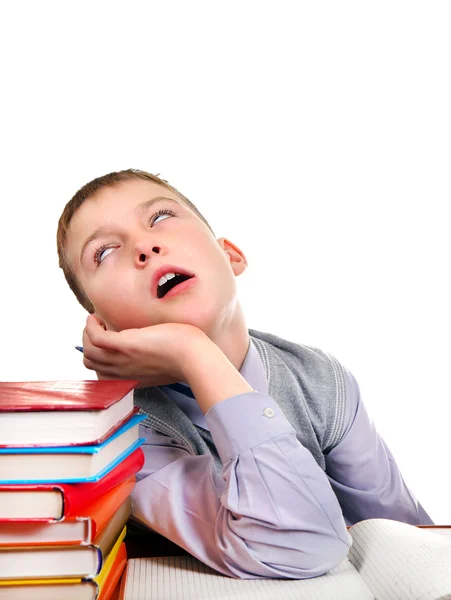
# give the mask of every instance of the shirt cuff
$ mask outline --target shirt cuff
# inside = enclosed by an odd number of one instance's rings
[[[222,401],[212,407],[205,416],[206,421],[223,464],[253,447],[285,434],[295,432],[282,411],[274,399],[267,395],[259,392],[250,392],[233,396]]]

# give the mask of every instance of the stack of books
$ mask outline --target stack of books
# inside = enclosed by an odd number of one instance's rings
[[[130,495],[136,480],[135,475],[143,467],[144,455],[139,445],[145,440],[139,437],[139,423],[144,419],[133,406],[133,392],[137,381],[63,381],[57,382],[15,382],[0,383],[0,599],[91,600],[108,600],[113,594],[126,563],[125,526],[132,508]]]

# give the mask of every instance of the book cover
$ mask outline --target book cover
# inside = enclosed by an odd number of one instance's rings
[[[8,484],[0,485],[0,523],[7,521],[58,521],[77,516],[84,510],[85,506],[94,502],[104,494],[141,470],[144,463],[144,454],[141,448],[138,448],[128,456],[102,478],[94,482],[71,484],[54,483],[42,484]]]
[[[0,382],[0,412],[60,411],[101,410],[109,407],[120,400],[137,386],[139,382],[132,380],[78,380],[74,381],[46,381],[24,382]]]
[[[122,574],[125,568],[127,561],[126,545],[122,542],[117,553],[110,567],[105,564],[105,567],[95,580],[98,583],[100,592],[97,600],[109,600],[112,596],[119,583]],[[109,556],[106,562],[108,562]]]
[[[95,481],[101,478],[114,468],[117,464],[134,451],[145,439],[139,438],[138,427],[139,423],[146,418],[145,415],[134,415],[122,427],[101,444],[90,446],[80,446],[17,448],[0,448],[0,484],[19,483],[73,483]]]
[[[97,444],[103,441],[133,413],[133,391],[138,382],[133,381],[79,381],[77,382],[38,382],[0,383],[0,448],[36,446],[60,446]]]

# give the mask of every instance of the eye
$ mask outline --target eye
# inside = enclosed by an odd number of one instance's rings
[[[93,259],[97,266],[100,266],[104,259],[109,255],[110,251],[114,250],[117,246],[112,246],[103,245],[95,251]],[[176,216],[175,212],[169,209],[161,209],[151,216],[150,224],[152,227],[160,216]]]
[[[161,209],[155,213],[151,218],[150,222],[152,227],[153,226],[158,218],[159,217],[164,215],[175,216],[176,216],[175,212],[169,209]]]
[[[98,266],[102,262],[105,257],[108,256],[109,252],[107,251],[111,251],[115,248],[103,245],[96,250],[94,254],[94,261]]]

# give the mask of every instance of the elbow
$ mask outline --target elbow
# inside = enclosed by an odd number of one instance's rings
[[[319,539],[317,547],[310,549],[308,554],[301,552],[299,554],[297,567],[293,578],[300,579],[304,579],[318,577],[327,573],[339,566],[346,558],[352,543],[349,535],[349,541],[345,542],[337,537],[332,540],[329,539],[324,546]]]
[[[265,564],[279,573],[278,577],[294,579],[306,579],[318,577],[324,575],[339,566],[347,557],[351,544],[351,537],[347,543],[337,537],[324,539],[318,535],[318,539],[308,547],[290,550],[289,552],[285,552],[283,561],[273,562],[265,561]]]
[[[249,542],[249,540],[241,540],[241,544],[237,545],[235,540],[234,547],[222,548],[221,559],[228,572],[229,576],[242,579],[273,578],[288,579],[307,579],[321,576],[339,566],[346,559],[353,540],[346,531],[346,543],[337,536],[326,536],[313,532],[291,532],[283,542],[275,544]],[[287,544],[288,539],[291,543]]]

